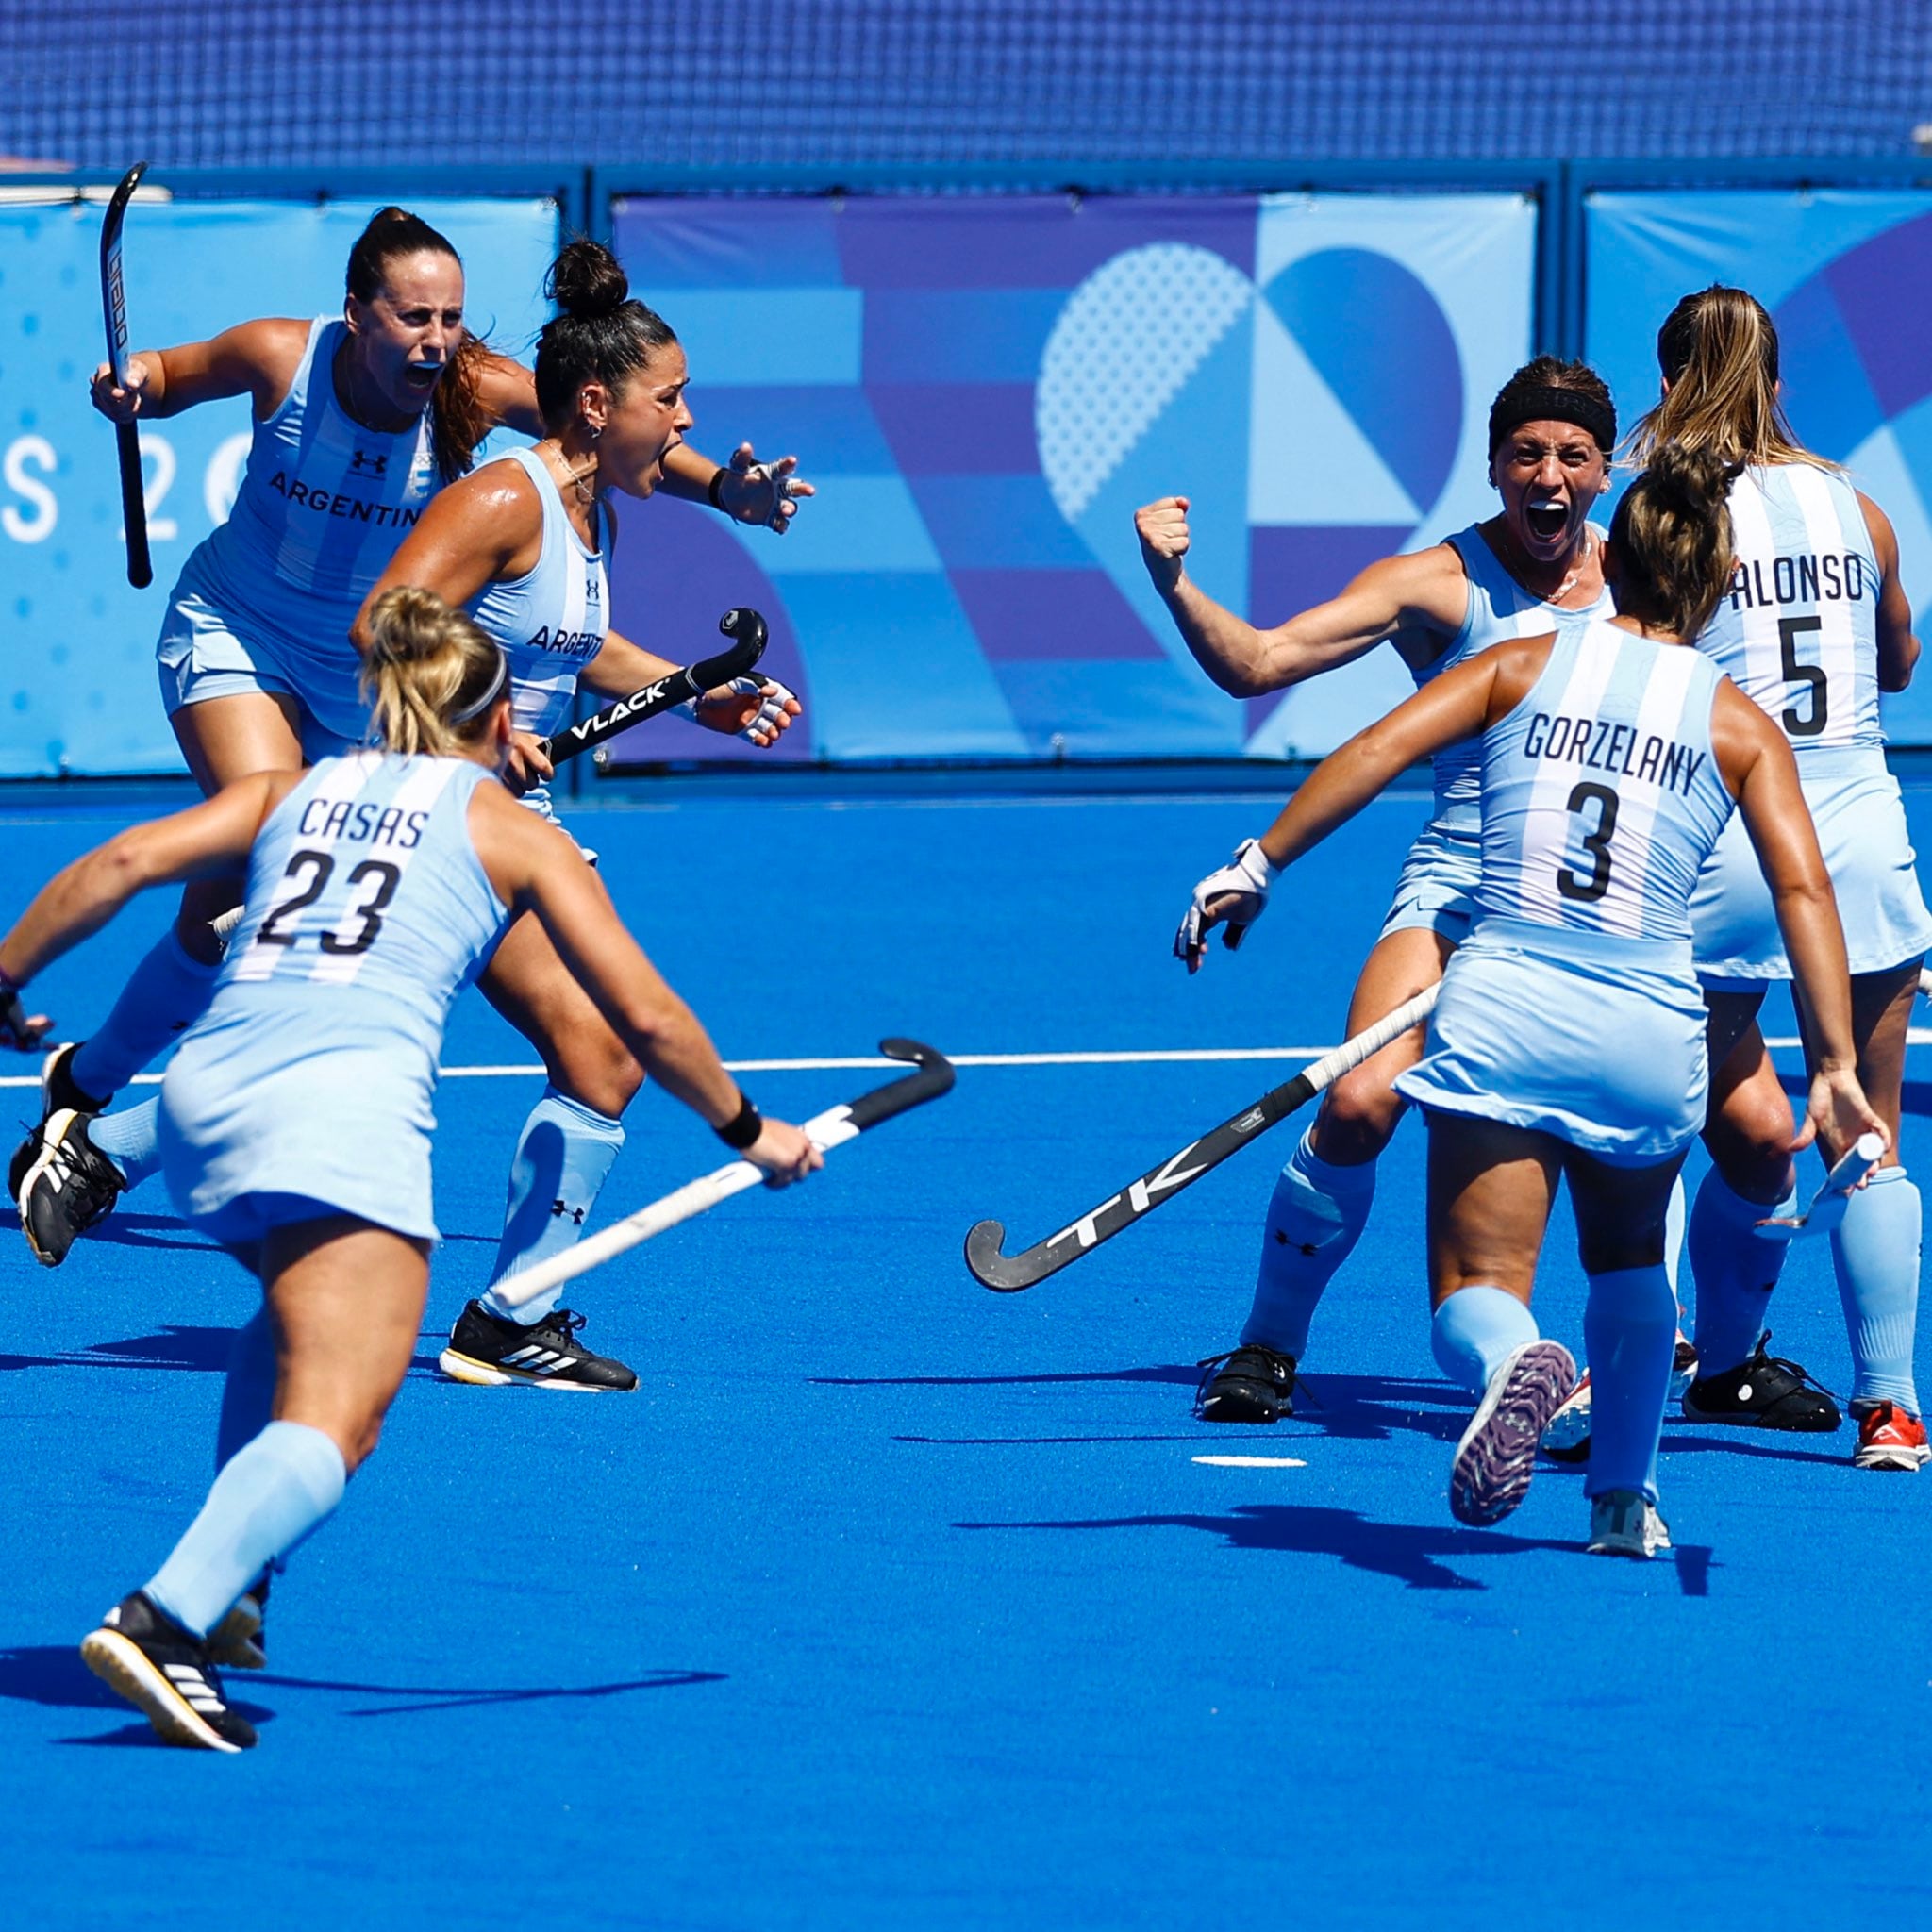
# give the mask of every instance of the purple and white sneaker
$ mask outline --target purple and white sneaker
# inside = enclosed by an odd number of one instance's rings
[[[1513,1512],[1526,1494],[1534,1471],[1540,1438],[1576,1383],[1576,1368],[1569,1351],[1557,1342],[1539,1340],[1513,1350],[1497,1369],[1457,1448],[1450,1474],[1449,1500],[1451,1514],[1459,1522],[1474,1526],[1489,1526]]]

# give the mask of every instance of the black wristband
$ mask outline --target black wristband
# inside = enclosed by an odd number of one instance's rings
[[[738,1152],[748,1150],[758,1140],[762,1131],[763,1122],[755,1105],[741,1091],[741,1106],[735,1116],[727,1123],[713,1129],[719,1138],[729,1147]]]
[[[728,474],[726,467],[719,466],[708,482],[707,494],[711,507],[729,515],[723,499],[723,485]]]

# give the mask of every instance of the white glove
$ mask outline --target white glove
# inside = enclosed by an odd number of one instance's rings
[[[776,680],[742,675],[732,680],[729,689],[741,697],[761,692],[765,693],[758,711],[738,732],[738,736],[756,744],[766,745],[774,741],[787,718],[786,706],[795,701],[794,693]]]
[[[766,484],[773,490],[773,508],[763,520],[766,526],[782,535],[786,532],[791,519],[786,513],[787,504],[794,500],[788,477],[782,479],[774,475],[773,463],[756,462],[742,473],[746,478]]]
[[[1237,848],[1232,862],[1203,878],[1193,890],[1191,904],[1178,927],[1174,945],[1174,956],[1187,963],[1191,972],[1197,969],[1206,948],[1205,931],[1216,923],[1225,923],[1224,944],[1231,950],[1238,948],[1248,928],[1266,908],[1268,890],[1281,871],[1267,859],[1257,840],[1248,839]],[[1212,916],[1208,912],[1210,903],[1235,895],[1247,902]]]

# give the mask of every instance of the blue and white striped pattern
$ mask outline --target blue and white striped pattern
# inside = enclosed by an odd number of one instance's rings
[[[433,1059],[450,1001],[493,941],[505,914],[468,838],[467,807],[477,783],[494,781],[486,768],[462,758],[395,756],[369,751],[320,762],[273,812],[253,847],[245,911],[226,955],[210,1017],[247,1008],[251,996],[271,983],[280,995],[308,997],[309,989],[336,986],[383,997],[409,1017],[397,1022]],[[325,1007],[316,1006],[316,1024],[326,1028]]]
[[[316,317],[291,388],[274,415],[255,425],[249,458],[231,514],[207,540],[206,553],[223,587],[225,606],[271,625],[309,649],[330,656],[354,654],[346,635],[358,610],[440,483],[429,412],[400,433],[375,432],[354,422],[336,400],[332,361],[347,333],[343,321]]]
[[[1712,752],[1709,716],[1721,675],[1710,661],[1692,649],[1644,640],[1601,620],[1559,632],[1546,667],[1527,696],[1482,739],[1482,881],[1476,898],[1483,914],[1633,939],[1688,941],[1688,903],[1701,867],[1734,808]]]
[[[1876,604],[1880,573],[1857,491],[1840,474],[1802,462],[1747,469],[1731,488],[1729,505],[1737,559],[1732,589],[1696,642],[1787,732],[1796,755],[1829,746],[1882,746],[1876,656]]]
[[[1419,690],[1448,669],[1493,644],[1551,630],[1597,616],[1607,616],[1613,608],[1607,590],[1590,605],[1567,610],[1535,597],[1510,575],[1475,524],[1444,540],[1461,558],[1468,579],[1468,601],[1463,626],[1444,650],[1423,670],[1411,673]],[[1476,835],[1483,778],[1481,741],[1472,740],[1440,750],[1433,758],[1436,823]],[[1592,526],[1592,541],[1601,543],[1604,534]]]
[[[496,460],[522,467],[536,488],[542,507],[541,548],[534,567],[520,578],[488,585],[470,605],[472,616],[503,647],[509,663],[515,721],[518,730],[549,737],[568,723],[579,674],[602,647],[609,625],[606,553],[587,547],[571,523],[556,483],[542,458],[530,448],[519,448]]]

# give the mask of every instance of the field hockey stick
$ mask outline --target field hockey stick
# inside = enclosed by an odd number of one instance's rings
[[[1200,1139],[1193,1141],[1053,1236],[1010,1257],[999,1252],[1006,1232],[1001,1222],[987,1219],[976,1224],[966,1236],[965,1254],[970,1272],[987,1288],[1003,1293],[1022,1291],[1067,1266],[1147,1214],[1427,1017],[1441,990],[1431,985],[1373,1026],[1350,1040]]]
[[[624,730],[749,673],[761,658],[769,637],[764,618],[755,608],[743,608],[727,610],[719,621],[719,630],[735,641],[730,648],[709,658],[677,671],[596,712],[551,739],[541,741],[541,748],[554,765],[560,764]]]
[[[1829,1234],[1842,1223],[1851,1196],[1875,1168],[1887,1150],[1885,1141],[1875,1133],[1865,1133],[1831,1169],[1803,1215],[1767,1218],[1755,1224],[1755,1231],[1768,1239],[1783,1240]]]
[[[1921,968],[1918,979],[1918,991],[1921,996],[1932,997],[1932,969]]]
[[[150,163],[142,160],[130,169],[118,184],[107,207],[100,242],[100,275],[109,361],[117,387],[125,390],[127,383],[128,335],[121,255],[122,231],[126,208],[137,186]],[[153,576],[145,515],[143,480],[138,425],[131,421],[115,425],[117,450],[129,582],[134,588],[147,588]]]
[[[517,1307],[664,1231],[765,1180],[764,1170],[741,1158],[701,1176],[548,1260],[494,1285],[492,1299]],[[802,1130],[823,1153],[837,1147],[888,1119],[946,1094],[956,1083],[952,1063],[936,1049],[908,1039],[890,1038],[880,1042],[880,1051],[890,1058],[913,1063],[918,1070],[820,1113],[805,1123]]]

